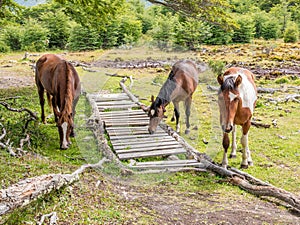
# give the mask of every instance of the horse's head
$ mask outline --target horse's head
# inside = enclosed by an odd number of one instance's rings
[[[57,121],[57,125],[59,133],[60,139],[60,148],[63,149],[67,149],[71,143],[70,140],[70,135],[73,131],[73,126],[74,128],[72,113],[65,115],[60,115]]]
[[[166,111],[164,107],[162,99],[158,98],[154,101],[154,96],[152,96],[151,99],[152,102],[151,106],[147,109],[149,118],[149,123],[148,130],[150,134],[153,134],[155,131],[158,125],[163,118],[165,118],[164,112]]]
[[[223,131],[227,133],[231,132],[233,128],[234,123],[234,119],[238,108],[239,102],[241,101],[240,94],[238,88],[241,83],[242,83],[242,79],[241,75],[235,75],[231,76],[229,75],[227,76],[219,75],[217,79],[220,85],[220,89],[218,93],[218,101],[220,112],[220,121]]]

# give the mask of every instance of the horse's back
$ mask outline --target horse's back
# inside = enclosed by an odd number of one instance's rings
[[[78,74],[74,67],[68,62],[64,59],[58,55],[52,54],[45,54],[37,61],[36,66],[36,81],[37,85],[43,85],[46,90],[51,94],[58,90],[54,90],[55,87],[58,87],[58,83],[65,82],[66,82],[66,78],[67,70],[71,70],[72,77],[74,80],[74,88],[76,92],[76,94],[80,94],[80,82]]]

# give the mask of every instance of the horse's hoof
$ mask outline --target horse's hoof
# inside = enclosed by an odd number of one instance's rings
[[[248,160],[248,165],[251,166],[253,166],[253,162],[251,161],[249,162]]]
[[[241,165],[241,169],[247,169],[248,167],[248,165]]]
[[[230,154],[229,158],[236,158],[236,155],[234,155]]]
[[[189,134],[190,132],[189,128],[188,130],[187,128],[185,131],[185,134]]]

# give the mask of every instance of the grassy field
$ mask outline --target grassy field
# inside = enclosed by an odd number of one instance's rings
[[[71,186],[50,194],[13,213],[0,217],[0,224],[35,224],[42,215],[54,211],[58,213],[58,224],[217,224],[229,222],[239,225],[238,216],[244,215],[250,224],[294,224],[300,223],[299,215],[290,213],[289,208],[273,199],[262,200],[226,183],[222,178],[209,173],[186,173],[128,176],[123,176],[113,165],[108,165],[101,171],[89,171],[83,174],[80,181]],[[273,94],[260,94],[254,116],[263,123],[272,125],[268,129],[251,127],[249,137],[254,165],[245,171],[260,179],[300,196],[300,152],[299,148],[300,138],[300,104],[292,101],[284,101],[289,94],[299,94],[300,77],[295,76],[280,76],[275,79],[260,78],[256,82],[258,86],[280,89]],[[77,136],[68,150],[59,150],[59,138],[53,117],[49,117],[47,125],[31,121],[27,130],[31,135],[31,145],[24,148],[30,153],[18,158],[12,157],[4,150],[0,148],[0,177],[2,189],[25,178],[50,173],[70,173],[83,164],[99,161],[102,157],[92,133],[85,125],[91,113],[85,96],[81,96],[77,109],[76,124]],[[162,60],[175,60],[185,58],[211,63],[211,61],[229,63],[235,61],[253,63],[259,67],[270,68],[278,63],[278,58],[284,58],[286,65],[298,57],[297,53],[291,56],[296,46],[287,46],[282,43],[257,42],[249,45],[219,47],[215,46],[204,46],[206,52],[162,52],[154,48],[144,47],[127,50],[96,51],[92,52],[66,53],[65,57],[69,60],[91,63],[101,60],[115,60],[128,61],[145,59]],[[181,135],[200,152],[204,152],[220,163],[222,157],[221,134],[219,126],[216,93],[207,89],[207,84],[216,86],[214,70],[209,69],[200,73],[199,86],[194,95],[191,123],[191,135]],[[149,104],[150,95],[157,95],[160,87],[151,83],[163,83],[169,72],[169,67],[136,69],[96,68],[98,72],[88,72],[77,66],[85,92],[92,93],[101,91],[120,92],[119,82],[120,78],[109,77],[104,73],[116,73],[122,75],[132,75],[134,79],[132,91],[144,104]],[[40,114],[39,101],[33,81],[34,74],[30,66],[31,61],[22,59],[23,53],[0,54],[0,79],[6,82],[8,77],[24,81],[29,86],[19,85],[18,81],[13,87],[0,89],[0,101],[5,101],[15,108],[26,107]],[[27,118],[26,113],[12,113],[0,105],[0,121],[7,130],[5,140],[9,139],[13,142],[13,146],[17,147],[20,139],[24,137],[23,123]],[[237,158],[229,160],[229,165],[239,168],[241,161],[241,153]],[[270,56],[262,54],[262,49],[271,46],[274,50]],[[169,106],[167,110],[168,118],[171,117],[173,107]],[[238,210],[238,215],[233,216],[233,204]],[[175,124],[168,119],[165,121],[174,128]],[[35,60],[40,56],[30,56],[30,59]],[[15,99],[6,99],[13,96],[20,96]],[[276,127],[271,123],[276,120]],[[181,129],[186,126],[182,122]],[[50,111],[46,106],[48,116]],[[185,115],[182,111],[182,121]],[[238,150],[242,145],[238,144]]]

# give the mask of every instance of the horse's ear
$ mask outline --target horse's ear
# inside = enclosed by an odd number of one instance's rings
[[[151,98],[151,102],[154,102],[154,96],[152,94]]]
[[[235,81],[235,86],[237,87],[242,83],[242,79],[241,75],[238,75]]]
[[[223,75],[219,74],[221,75],[218,75],[217,80],[220,85],[222,85],[224,81],[224,79]]]

